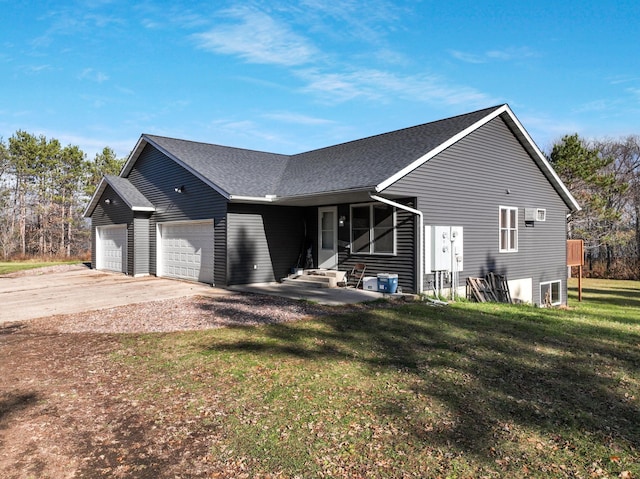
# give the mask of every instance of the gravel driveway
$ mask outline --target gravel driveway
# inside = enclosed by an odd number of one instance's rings
[[[133,277],[93,270],[81,264],[70,266],[59,266],[21,272],[0,276],[0,323],[11,321],[19,321],[56,315],[80,313],[154,301],[159,301],[196,296],[216,297],[229,296],[232,292],[200,284],[153,277]]]
[[[82,265],[52,267],[0,276],[0,329],[18,327],[18,321],[29,320],[30,331],[66,333],[129,333],[164,332],[207,329],[233,325],[254,325],[298,320],[307,317],[327,314],[332,308],[294,299],[220,289],[201,284],[151,277],[138,278],[92,270]]]

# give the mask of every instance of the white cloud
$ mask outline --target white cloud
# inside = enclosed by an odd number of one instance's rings
[[[608,78],[610,84],[615,85],[629,83],[634,83],[640,80],[640,77],[628,75],[619,75]]]
[[[494,61],[515,61],[540,56],[536,52],[527,47],[512,47],[500,50],[490,50],[479,54],[475,53],[465,52],[457,50],[450,50],[449,52],[454,58],[467,63],[477,64],[488,63]]]
[[[578,106],[573,109],[573,112],[579,114],[593,112],[603,112],[611,110],[615,108],[617,102],[610,99],[596,99]]]
[[[636,100],[640,101],[640,88],[628,88],[627,91],[632,94],[635,98]]]
[[[29,74],[39,74],[43,72],[53,70],[52,66],[48,64],[43,64],[45,65],[37,65],[25,66],[21,68],[24,71]]]
[[[299,76],[308,82],[303,91],[317,94],[332,102],[341,102],[359,98],[382,102],[393,99],[401,98],[406,100],[449,105],[456,105],[460,104],[483,107],[499,101],[473,88],[452,84],[439,76],[426,74],[416,75],[399,75],[385,71],[367,69],[363,69],[347,73],[324,73],[313,70],[307,70],[299,72]]]
[[[543,114],[530,114],[525,113],[517,115],[537,145],[544,151],[551,151],[553,144],[565,135],[583,131],[583,127],[580,123],[568,118],[563,118],[556,116],[550,116]]]
[[[460,51],[456,50],[451,50],[449,53],[455,58],[461,61],[468,63],[472,63],[477,64],[486,63],[486,58],[481,55],[478,55]]]
[[[89,80],[98,83],[103,83],[109,79],[108,75],[104,74],[103,72],[97,71],[91,68],[85,68],[81,73],[79,77],[82,80]]]
[[[200,48],[223,54],[236,55],[250,63],[271,64],[290,66],[306,64],[312,60],[318,53],[314,47],[303,37],[294,32],[290,27],[277,21],[266,13],[255,10],[243,9],[237,9],[226,13],[237,22],[219,25],[204,33],[197,34],[193,36]]]
[[[309,28],[337,38],[349,38],[361,40],[370,43],[378,43],[386,38],[387,33],[395,29],[409,9],[399,6],[397,2],[391,2],[384,0],[343,0],[339,2],[334,2],[323,0],[302,0],[301,4],[300,15],[304,16]]]
[[[275,112],[273,113],[264,114],[263,117],[269,119],[289,123],[304,125],[325,125],[330,124],[335,122],[330,120],[319,118],[309,116],[291,112]]]

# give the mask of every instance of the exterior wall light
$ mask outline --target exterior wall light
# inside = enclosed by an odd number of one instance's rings
[[[342,227],[345,225],[346,217],[344,216],[340,216],[339,219],[339,226]]]
[[[175,192],[180,194],[183,193],[184,189],[184,186],[177,186],[179,187],[175,187],[174,190]]]
[[[104,201],[105,204],[110,205],[112,202],[113,201],[109,198],[106,198]]]

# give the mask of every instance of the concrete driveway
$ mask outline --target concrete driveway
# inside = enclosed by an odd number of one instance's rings
[[[11,321],[18,321],[61,314],[69,314],[158,300],[170,299],[197,295],[212,296],[228,295],[234,293],[202,284],[152,277],[142,277],[136,278],[124,275],[92,270],[83,265],[76,265],[60,271],[48,272],[34,272],[24,275],[8,275],[0,276],[0,323]]]

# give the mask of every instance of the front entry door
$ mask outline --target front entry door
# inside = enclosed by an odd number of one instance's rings
[[[337,241],[338,237],[337,232],[337,207],[322,207],[318,209],[318,267],[326,269],[337,269],[338,260]]]

